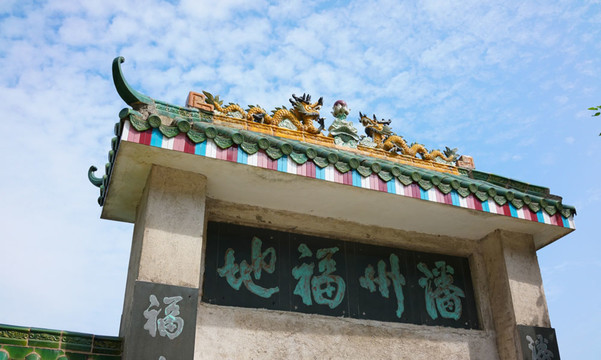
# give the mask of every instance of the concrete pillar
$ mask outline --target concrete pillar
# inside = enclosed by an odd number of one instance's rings
[[[500,359],[505,360],[522,360],[520,341],[517,332],[517,325],[524,325],[546,327],[550,327],[549,315],[536,253],[533,240],[530,235],[512,233],[496,230],[481,241],[481,249],[486,265],[487,276],[490,289],[490,298]]]
[[[124,339],[124,359],[158,359],[162,357],[169,360],[170,348],[176,345],[180,348],[177,359],[189,358],[182,355],[181,347],[191,347],[193,353],[196,313],[201,278],[203,243],[206,225],[205,213],[206,201],[206,176],[174,169],[157,166],[153,166],[148,177],[143,196],[137,210],[137,217],[134,229],[125,295],[124,308],[121,321],[120,334]]]

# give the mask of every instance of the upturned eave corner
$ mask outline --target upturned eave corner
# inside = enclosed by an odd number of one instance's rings
[[[117,91],[119,95],[128,105],[133,106],[138,103],[149,104],[153,102],[151,98],[139,92],[132,88],[126,80],[121,69],[121,65],[126,59],[122,56],[118,56],[113,60],[112,67],[112,72],[114,84]]]
[[[346,119],[350,111],[345,101],[337,100],[333,107],[334,122],[327,128],[328,136],[321,132],[326,128],[320,112],[324,99],[312,102],[309,94],[293,95],[290,101],[292,108],[278,107],[270,114],[258,105],[249,105],[247,109],[233,103],[225,106],[219,96],[208,92],[190,93],[184,107],[153,99],[131,88],[124,77],[121,68],[124,57],[118,57],[113,60],[112,72],[116,90],[124,101],[131,106],[120,111],[103,177],[96,177],[96,167],[89,168],[88,175],[90,182],[100,189],[99,205],[104,207],[113,170],[121,142],[140,144],[215,158],[217,152],[229,151],[228,161],[247,163],[247,157],[261,155],[270,165],[253,165],[277,169],[271,162],[278,162],[277,171],[296,173],[300,166],[304,175],[308,168],[314,178],[318,178],[317,171],[325,181],[325,170],[329,169],[336,174],[330,181],[462,207],[538,222],[572,228],[575,207],[563,204],[561,198],[551,194],[547,188],[475,170],[471,156],[458,156],[457,149],[429,150],[419,143],[408,144],[388,126],[391,121],[358,113],[368,136],[359,136],[352,122]],[[239,159],[229,155],[241,152]],[[208,143],[214,150],[207,152]],[[296,170],[287,170],[288,166]]]

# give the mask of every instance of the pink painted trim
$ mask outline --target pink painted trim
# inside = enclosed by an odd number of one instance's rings
[[[378,176],[376,175],[377,180],[378,184],[378,190],[382,192],[388,192],[387,183]]]
[[[337,183],[342,184],[343,182],[343,174],[338,171],[335,168],[334,170],[334,182]]]
[[[352,171],[349,171],[344,174],[343,183],[346,185],[352,185]]]
[[[184,140],[188,137],[185,134],[181,133],[180,133],[173,139],[174,143],[173,144],[173,150],[184,152],[186,141]]]
[[[263,152],[259,151],[257,154],[258,158],[258,167],[265,168],[267,167],[266,162],[267,155]]]
[[[274,160],[268,157],[267,159],[268,163],[269,169],[274,170],[278,170],[278,161],[276,160]]]
[[[414,198],[421,199],[421,194],[419,189],[419,185],[415,184],[411,184],[408,186],[409,190],[409,196],[413,197]],[[407,195],[407,192],[406,193]]]
[[[152,136],[152,128],[141,133],[140,138],[140,143],[146,145],[150,145]]]
[[[152,138],[152,129],[141,132],[132,127],[130,123],[126,121],[121,138],[126,141],[146,145],[150,145]],[[211,141],[207,140],[207,156],[231,162],[237,162],[239,148],[235,145],[225,150],[218,147]],[[179,134],[174,138],[168,139],[163,137],[161,141],[164,147],[165,141],[172,143],[168,146],[176,151],[194,154],[197,145],[184,134]],[[332,181],[337,183],[349,185],[353,185],[353,171],[342,173],[330,165],[325,171],[334,176],[326,175],[326,181]],[[316,177],[316,166],[312,161],[308,161],[302,165],[287,166],[288,172],[312,178]],[[396,194],[421,199],[421,192],[418,184],[412,184],[406,186],[395,180]],[[372,173],[367,179],[363,178],[362,182],[370,189],[384,192],[388,192],[388,184],[376,175]],[[278,161],[270,159],[264,151],[260,151],[256,154],[257,166],[278,171]],[[445,195],[436,188],[428,191],[428,200],[451,205],[453,204],[451,193]],[[465,207],[483,212],[483,203],[471,194],[466,198],[460,198],[461,207]],[[492,200],[488,202],[490,212],[512,217],[509,204],[499,206]],[[552,216],[544,213],[544,223],[564,227],[564,218],[559,212]],[[518,209],[518,218],[538,222],[538,216],[525,205],[522,209]],[[574,228],[574,220],[572,216],[566,220],[567,228]],[[215,154],[211,151],[208,150],[212,148]]]
[[[440,203],[444,203],[444,198],[442,193],[438,191],[435,191],[434,193],[436,198],[435,201],[435,202]]]
[[[537,213],[532,212],[527,206],[524,206],[524,212],[526,219],[531,221],[538,222],[538,218],[536,214]]]
[[[474,209],[478,210],[479,211],[483,211],[483,209],[482,202],[474,195],[472,195],[474,202]]]
[[[227,161],[234,162],[238,161],[237,160],[237,155],[238,149],[237,145],[233,145],[233,146],[227,149]]]
[[[128,136],[128,141],[136,143],[140,143],[140,139],[141,133],[136,130],[132,127],[130,125],[130,130]]]
[[[476,200],[473,194],[471,194],[466,197],[467,208],[472,209],[476,209],[476,205],[475,204]]]
[[[317,177],[316,176],[316,166],[315,164],[311,162],[307,162],[306,164],[307,168],[306,176],[313,178]]]
[[[445,204],[451,205],[453,204],[452,199],[451,193],[447,194],[441,193],[443,192],[437,192],[442,196],[442,200],[441,202]]]
[[[216,149],[216,157],[214,158],[222,160],[227,160],[227,150],[225,150],[217,146]]]
[[[185,144],[184,149],[183,151],[190,154],[194,154],[195,150],[195,143],[186,136],[185,139]]]
[[[374,190],[378,190],[376,181],[374,173],[370,174],[368,178],[369,180],[369,187],[367,188]]]
[[[305,163],[299,166],[297,172],[298,175],[307,176],[307,162],[305,162]]]
[[[558,213],[557,213],[552,216],[550,216],[551,221],[553,225],[562,226],[563,228],[563,223],[561,218],[559,217],[562,216]]]

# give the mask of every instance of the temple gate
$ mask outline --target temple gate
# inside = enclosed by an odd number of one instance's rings
[[[104,176],[91,167],[88,177],[100,189],[101,218],[135,223],[120,334],[125,359],[302,358],[503,359],[559,359],[555,334],[550,323],[536,251],[574,230],[574,210],[546,188],[475,170],[471,157],[458,155],[456,149],[430,151],[422,144],[409,144],[382,119],[360,113],[357,119],[367,134],[362,137],[351,121],[345,101],[335,101],[331,121],[321,117],[322,99],[292,95],[289,108],[281,107],[270,113],[256,105],[245,109],[235,104],[224,106],[218,95],[191,92],[184,108],[156,100],[131,89],[121,72],[122,57],[113,62],[113,77],[119,95],[129,106],[120,112]]]

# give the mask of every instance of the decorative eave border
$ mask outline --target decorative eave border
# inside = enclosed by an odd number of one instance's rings
[[[560,202],[502,188],[496,185],[454,174],[442,173],[388,161],[373,161],[369,164],[353,161],[352,153],[308,146],[300,142],[207,123],[194,124],[198,133],[203,135],[180,134],[170,137],[162,133],[159,128],[137,128],[129,119],[125,118],[116,127],[116,135],[106,168],[107,174],[101,179],[99,203],[102,207],[107,192],[110,176],[120,141],[125,141],[175,151],[253,166],[368,189],[491,213],[574,229],[573,212],[572,208],[564,206]],[[95,178],[91,171],[90,176]]]
[[[570,228],[574,228],[573,217],[576,212],[574,207],[562,204],[560,197],[549,194],[549,189],[505,178],[500,176],[415,158],[362,147],[355,149],[341,148],[335,145],[332,138],[320,135],[313,135],[269,125],[249,122],[239,119],[192,108],[185,108],[152,99],[133,90],[124,79],[120,67],[123,58],[119,57],[113,61],[113,75],[118,94],[135,109],[125,108],[119,114],[121,121],[115,125],[115,137],[112,141],[104,176],[98,179],[93,173],[97,170],[93,165],[89,170],[88,175],[91,182],[100,188],[99,204],[103,206],[120,141],[126,141],[251,165],[376,190],[414,197],[437,202]]]

